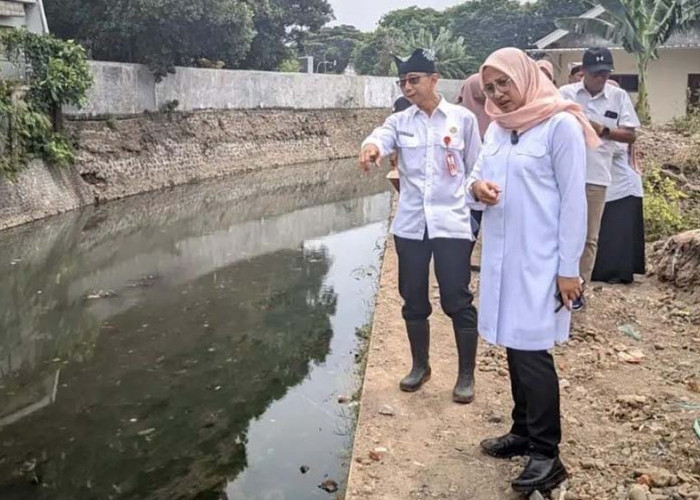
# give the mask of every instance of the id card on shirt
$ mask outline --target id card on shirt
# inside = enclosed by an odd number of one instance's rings
[[[619,117],[619,113],[615,111],[611,110],[606,110],[601,119],[600,123],[609,128],[614,129],[618,127]]]

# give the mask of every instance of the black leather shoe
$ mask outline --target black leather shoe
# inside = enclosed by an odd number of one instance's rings
[[[493,457],[506,459],[516,456],[528,455],[529,446],[530,442],[528,438],[509,433],[505,435],[497,438],[492,438],[484,440],[480,444],[485,453]]]
[[[530,494],[534,491],[547,492],[551,490],[568,478],[568,473],[558,457],[552,458],[548,458],[536,455],[531,457],[524,470],[519,477],[512,481],[511,485],[514,491],[523,494]]]

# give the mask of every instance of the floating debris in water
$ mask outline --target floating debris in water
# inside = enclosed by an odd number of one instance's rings
[[[338,485],[336,481],[329,479],[319,484],[319,488],[329,493],[333,493],[337,491],[338,491]]]
[[[86,300],[93,300],[110,298],[114,298],[118,296],[116,292],[112,290],[101,290],[89,292],[86,296]]]
[[[129,282],[128,287],[133,288],[144,288],[153,286],[160,277],[157,275],[153,275],[149,274],[137,280],[132,280],[134,281]]]

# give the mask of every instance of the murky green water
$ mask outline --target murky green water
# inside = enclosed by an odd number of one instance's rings
[[[0,233],[0,499],[192,499],[300,500],[335,497],[317,487],[329,477],[343,485],[347,477],[354,409],[338,402],[338,395],[352,395],[358,384],[354,359],[359,346],[356,330],[370,320],[386,232],[390,201],[387,182],[380,175],[361,177],[352,161],[294,167],[141,196]]]

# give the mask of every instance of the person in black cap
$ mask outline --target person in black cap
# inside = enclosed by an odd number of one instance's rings
[[[429,294],[429,266],[432,258],[439,287],[442,309],[451,318],[457,346],[459,363],[458,376],[452,395],[454,402],[469,403],[474,399],[474,374],[477,346],[477,314],[470,289],[470,255],[474,240],[466,198],[465,183],[480,151],[481,142],[476,116],[464,107],[451,104],[437,93],[438,76],[434,52],[418,48],[408,59],[396,59],[399,72],[399,83],[404,95],[414,105],[403,111],[392,115],[363,142],[360,157],[361,167],[367,172],[373,162],[379,167],[382,158],[398,150],[401,187],[397,211],[392,226],[399,263],[399,290],[404,302],[402,310],[412,354],[412,370],[400,383],[400,389],[407,392],[417,391],[431,376],[429,357],[430,327],[428,319],[432,312]]]
[[[615,143],[632,144],[636,139],[635,129],[641,125],[628,94],[624,90],[606,84],[614,67],[612,54],[606,47],[589,48],[584,54],[582,63],[584,75],[583,81],[561,87],[560,91],[563,97],[581,105],[591,124],[602,140],[602,146],[587,151],[586,173],[586,190],[588,221],[586,243],[580,266],[580,274],[585,282],[590,282],[596,258],[601,221],[605,205],[606,191],[612,180],[613,155],[618,147]]]

